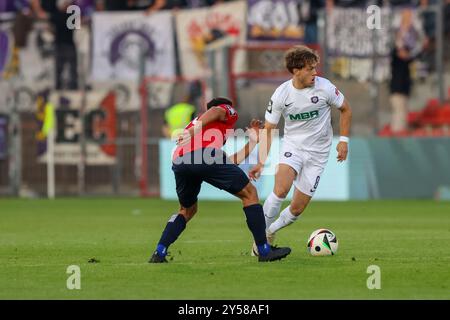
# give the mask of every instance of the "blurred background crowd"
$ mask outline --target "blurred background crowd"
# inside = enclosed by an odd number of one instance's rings
[[[213,96],[221,95],[233,98],[240,115],[238,127],[244,128],[251,118],[262,118],[273,89],[290,77],[283,65],[283,52],[293,44],[306,44],[319,52],[321,59],[320,74],[334,82],[347,97],[354,109],[352,135],[360,137],[431,137],[444,138],[450,135],[450,0],[126,0],[0,0],[0,194],[3,185],[8,191],[13,180],[17,190],[27,180],[34,185],[43,178],[46,170],[36,170],[36,163],[43,163],[46,150],[46,107],[51,103],[55,111],[57,163],[77,166],[80,162],[95,165],[96,181],[101,173],[111,181],[115,189],[119,188],[122,182],[158,172],[159,138],[168,137],[204,110],[205,101]],[[89,176],[89,165],[85,171],[79,169],[61,170],[62,180],[80,180],[80,174]],[[110,164],[116,166],[111,177]],[[332,115],[335,124],[337,114]]]

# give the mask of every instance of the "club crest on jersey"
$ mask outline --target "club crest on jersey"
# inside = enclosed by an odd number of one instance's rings
[[[314,96],[312,97],[311,98],[311,102],[315,104],[319,101],[319,100],[318,96]]]
[[[236,113],[235,109],[229,105],[225,105],[225,106],[228,110],[231,116],[235,115]]]
[[[286,152],[285,151],[284,156],[288,158],[292,156],[292,153],[290,152]]]

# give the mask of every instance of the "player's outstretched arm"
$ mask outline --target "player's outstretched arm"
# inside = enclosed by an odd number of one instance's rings
[[[345,99],[341,107],[339,108],[340,112],[340,141],[338,144],[336,149],[338,153],[337,156],[337,161],[340,162],[347,160],[348,150],[348,139],[350,135],[350,129],[351,125],[352,113],[351,108],[347,100]]]
[[[269,154],[272,142],[272,130],[276,128],[277,125],[269,122],[266,119],[265,123],[264,128],[260,133],[259,144],[260,144],[258,152],[258,163],[253,167],[249,171],[249,175],[250,179],[254,181],[259,178],[259,177]]]
[[[178,145],[182,145],[187,144],[192,136],[204,127],[209,124],[216,121],[226,121],[226,112],[224,108],[218,107],[212,107],[204,113],[198,121],[191,127],[183,132],[183,134],[178,137],[177,142]]]
[[[251,123],[250,121],[250,125],[247,129],[247,132],[249,136],[249,142],[240,150],[234,154],[229,157],[232,162],[236,164],[239,164],[247,158],[253,150],[257,144],[259,139],[259,132],[261,128],[262,130],[262,123],[260,120],[252,119]]]

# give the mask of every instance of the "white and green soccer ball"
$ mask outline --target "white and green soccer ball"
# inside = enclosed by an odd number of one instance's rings
[[[310,236],[307,243],[307,248],[309,253],[313,256],[326,256],[335,255],[338,249],[338,241],[336,236],[331,230],[327,229],[318,229],[313,232]]]

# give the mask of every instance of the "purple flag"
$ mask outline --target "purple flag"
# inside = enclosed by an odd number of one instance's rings
[[[10,54],[10,40],[7,33],[3,31],[0,31],[0,78],[8,62],[8,58]]]
[[[95,1],[93,0],[75,0],[73,3],[78,6],[80,7],[81,13],[82,16],[86,16],[90,17],[93,13],[95,9]]]
[[[13,12],[19,11],[30,6],[30,1],[28,0],[0,0],[0,13]]]

